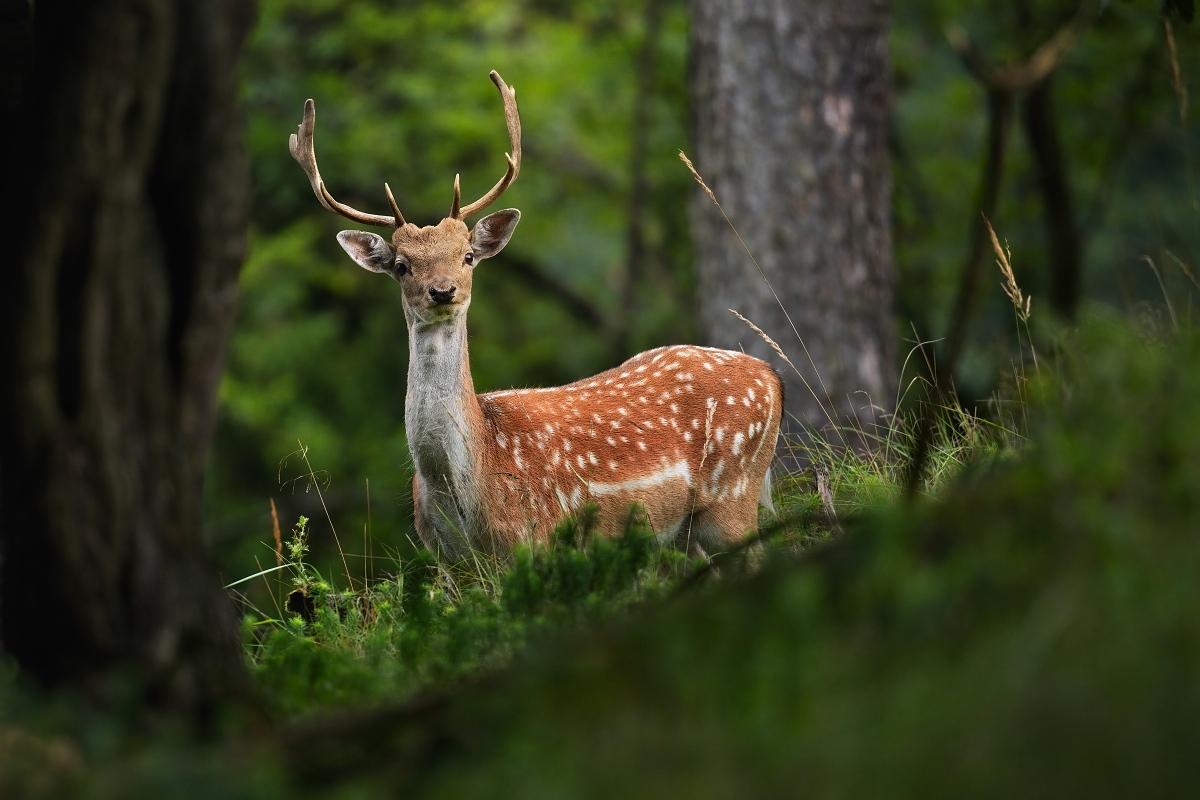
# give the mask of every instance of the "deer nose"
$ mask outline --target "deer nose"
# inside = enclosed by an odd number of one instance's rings
[[[451,284],[448,288],[442,289],[435,287],[430,287],[429,292],[429,296],[435,304],[446,304],[452,301],[456,291],[456,287]]]

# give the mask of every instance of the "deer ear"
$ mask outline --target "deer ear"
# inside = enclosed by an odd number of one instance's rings
[[[478,221],[472,231],[470,239],[473,252],[476,258],[483,259],[491,257],[500,252],[508,242],[513,233],[520,218],[520,212],[516,209],[505,209],[491,214]]]
[[[337,238],[343,248],[355,262],[365,269],[375,272],[388,273],[394,269],[395,251],[391,244],[376,234],[362,231],[349,230],[338,233]]]

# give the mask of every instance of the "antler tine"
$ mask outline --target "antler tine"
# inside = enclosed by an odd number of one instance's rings
[[[392,210],[394,219],[394,227],[398,228],[404,225],[405,221],[391,190],[389,185],[385,181],[385,190],[389,204]]]
[[[521,126],[515,94],[515,89],[508,86],[494,69],[489,76],[500,92],[504,106],[504,110],[511,146],[512,153],[505,156],[508,164],[505,175],[490,191],[477,201],[459,209],[457,183],[456,178],[456,199],[453,208],[459,212],[453,216],[458,219],[464,219],[485,209],[498,199],[509,187],[519,174],[521,159]]]
[[[460,212],[460,205],[461,201],[460,190],[460,175],[456,173],[454,183],[454,188],[452,206],[450,218],[457,219],[462,219],[463,217]]]
[[[314,149],[315,105],[312,99],[308,99],[305,104],[303,119],[297,133],[290,136],[289,149],[293,157],[305,171],[315,195],[321,204],[327,209],[342,216],[364,224],[383,227],[398,227],[403,221],[393,203],[393,208],[396,212],[396,218],[386,216],[364,213],[336,201],[326,187],[319,173]]]

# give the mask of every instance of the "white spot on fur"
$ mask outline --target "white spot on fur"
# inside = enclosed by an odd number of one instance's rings
[[[724,469],[725,462],[723,458],[714,466],[710,481],[710,487],[707,493],[711,495],[715,493],[719,487],[719,479]]]
[[[589,490],[591,494],[601,496],[614,494],[620,492],[634,492],[655,487],[672,480],[683,479],[689,488],[692,484],[691,472],[687,460],[680,460],[672,464],[667,464],[661,469],[647,475],[617,483],[608,484],[602,483],[589,483]]]

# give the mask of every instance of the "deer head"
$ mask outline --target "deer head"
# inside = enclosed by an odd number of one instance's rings
[[[459,175],[455,175],[451,213],[436,225],[420,227],[406,222],[387,183],[384,188],[392,213],[386,216],[361,212],[335,200],[320,177],[314,150],[315,106],[311,99],[306,101],[303,121],[289,143],[291,153],[305,171],[318,201],[327,209],[358,223],[394,229],[389,241],[376,234],[357,230],[341,231],[337,240],[355,262],[367,270],[389,275],[402,286],[405,315],[411,323],[429,323],[455,318],[464,313],[470,304],[473,271],[478,262],[499,253],[508,242],[521,216],[517,209],[507,209],[489,214],[469,229],[465,220],[489,207],[507,190],[519,173],[521,158],[521,130],[514,90],[493,70],[489,75],[502,97],[512,153],[506,154],[507,166],[505,175],[482,198],[463,207],[460,203]]]

